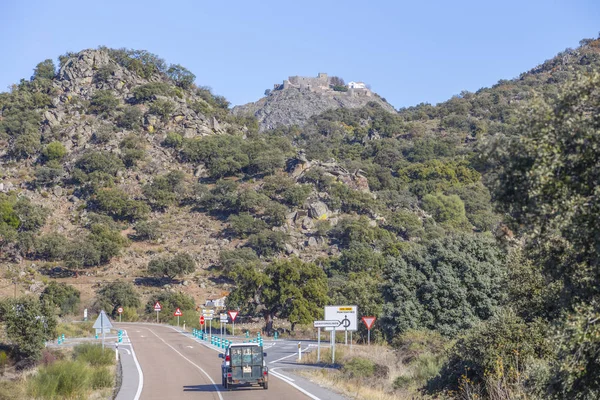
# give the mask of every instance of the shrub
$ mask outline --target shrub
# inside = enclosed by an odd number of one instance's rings
[[[154,222],[141,221],[135,224],[135,229],[136,233],[135,238],[137,240],[158,240],[161,236],[160,227],[158,223]]]
[[[32,398],[83,398],[87,393],[89,384],[90,370],[84,363],[78,362],[60,361],[41,369],[37,373],[29,382],[28,392]]]
[[[107,143],[115,137],[114,126],[111,124],[104,124],[97,128],[94,132],[92,136],[93,142],[99,144],[103,144]]]
[[[196,264],[193,258],[187,253],[179,253],[171,258],[165,257],[151,260],[148,265],[148,273],[153,276],[160,278],[165,277],[172,281],[176,276],[194,272],[196,267]]]
[[[166,137],[162,143],[163,146],[177,149],[181,147],[183,142],[183,137],[179,134],[175,132],[168,132],[166,136]]]
[[[267,228],[267,224],[263,221],[255,218],[255,217],[248,213],[241,213],[243,214],[229,216],[228,221],[229,222],[231,231],[236,235],[242,238],[246,238],[249,235],[257,233]]]
[[[126,106],[117,118],[117,125],[122,128],[132,130],[136,130],[140,128],[142,121],[143,114],[141,110],[137,107],[133,106]]]
[[[114,381],[114,377],[112,372],[107,368],[97,368],[92,370],[90,378],[90,384],[91,388],[95,390],[100,389],[113,387]],[[112,352],[106,352],[109,354]]]
[[[281,226],[286,220],[286,216],[288,212],[288,208],[285,206],[276,202],[271,201],[266,204],[264,208],[263,217],[266,223],[270,226]]]
[[[268,257],[285,250],[285,244],[288,238],[288,237],[284,232],[277,231],[264,230],[256,234],[251,235],[248,239],[248,245],[255,250],[258,255]]]
[[[165,175],[156,177],[153,182],[145,185],[142,189],[143,193],[148,200],[148,203],[155,209],[163,210],[174,203],[180,196],[184,189],[183,184],[184,174],[179,171],[172,171]]]
[[[142,160],[145,156],[144,143],[139,136],[132,134],[127,136],[120,142],[119,147],[121,150],[121,158],[126,167],[131,167],[135,165],[137,161]]]
[[[25,159],[30,158],[37,154],[41,147],[40,137],[39,133],[32,133],[28,134],[24,134],[17,137],[12,144],[12,148],[10,152],[12,156],[18,159]]]
[[[294,185],[284,191],[282,195],[285,202],[292,206],[302,206],[312,191],[312,185]]]
[[[99,265],[101,257],[99,249],[95,245],[95,244],[88,240],[80,240],[82,239],[73,241],[68,247],[64,259],[67,267],[72,268],[89,267]]]
[[[114,73],[116,69],[113,64],[107,64],[100,67],[99,67],[95,75],[95,81],[99,83],[107,82]]]
[[[186,161],[196,163],[203,162],[206,166],[211,177],[216,178],[233,175],[239,172],[248,165],[249,161],[248,155],[242,149],[243,139],[237,136],[225,135],[213,135],[200,138],[188,139],[183,139],[182,158]]]
[[[139,320],[139,316],[136,310],[136,309],[129,307],[123,307],[123,311],[121,315],[120,316],[120,320],[127,322],[135,322]]]
[[[119,103],[119,101],[110,90],[97,90],[92,96],[90,100],[90,111],[97,114],[109,114],[115,110]]]
[[[168,119],[175,110],[175,104],[171,100],[165,99],[158,99],[153,101],[150,105],[149,109],[149,113],[160,116],[163,121],[167,121]]]
[[[148,101],[153,100],[158,96],[166,96],[170,95],[171,89],[170,85],[166,83],[162,82],[152,82],[142,85],[138,86],[133,89],[133,96],[137,102],[144,102]]]
[[[59,161],[63,159],[67,152],[66,148],[59,142],[55,141],[48,144],[44,149],[42,153],[47,161],[55,161],[53,160]]]
[[[77,312],[80,301],[80,292],[75,287],[62,283],[58,283],[55,281],[51,281],[41,294],[39,299],[42,301],[47,301],[52,305],[60,308],[60,315],[63,316],[67,314],[73,314]]]
[[[35,205],[27,197],[20,197],[14,204],[13,209],[20,222],[19,227],[20,231],[29,231],[34,232],[40,229],[45,224],[49,211],[44,207]]]
[[[104,351],[101,345],[88,343],[76,345],[73,349],[73,358],[77,361],[84,362],[92,366],[107,366],[115,364],[114,358],[114,354],[108,351]]]
[[[510,310],[505,310],[488,321],[481,323],[459,340],[451,350],[449,358],[438,377],[432,380],[429,385],[429,389],[457,389],[462,375],[476,384],[482,384],[486,377],[501,377],[511,385],[526,379],[527,375],[527,370],[533,360],[546,358],[553,354],[546,337],[547,326],[540,322],[527,324]]]
[[[34,172],[36,185],[48,186],[58,183],[65,174],[65,170],[59,162],[55,161],[50,161],[43,166],[37,167]]]
[[[369,378],[373,376],[375,371],[375,363],[370,360],[363,358],[359,357],[355,357],[344,363],[342,371],[347,378],[352,379],[364,379]]]
[[[88,201],[88,207],[99,211],[111,216],[116,219],[132,221],[145,218],[150,211],[149,207],[141,201],[129,199],[126,193],[118,189],[104,189],[98,191],[95,197],[92,201]]]
[[[92,151],[83,155],[76,161],[75,166],[87,174],[95,172],[101,172],[113,176],[115,176],[118,171],[124,169],[124,164],[118,157],[111,153],[105,152],[101,152]]]

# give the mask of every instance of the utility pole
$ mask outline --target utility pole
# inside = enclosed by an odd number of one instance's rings
[[[16,300],[17,294],[17,281],[15,280],[13,281],[14,285],[14,297]]]

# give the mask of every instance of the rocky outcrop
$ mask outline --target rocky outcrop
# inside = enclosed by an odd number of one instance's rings
[[[337,92],[332,90],[324,92],[315,92],[305,89],[291,87],[284,90],[273,90],[268,96],[264,97],[256,102],[234,107],[232,111],[234,115],[253,115],[258,119],[261,130],[271,129],[281,125],[288,126],[305,124],[311,116],[317,115],[331,109],[342,108],[360,108],[365,106],[370,102],[375,102],[379,104],[386,110],[392,113],[396,112],[392,106],[377,95],[368,96],[356,96],[348,92]]]

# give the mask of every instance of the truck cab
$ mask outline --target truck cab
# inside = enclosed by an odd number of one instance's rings
[[[230,390],[239,386],[252,386],[257,385],[263,387],[264,390],[268,389],[268,370],[265,359],[267,354],[263,352],[263,348],[257,343],[233,343],[222,353],[218,357],[223,359],[222,366],[222,383],[223,387]]]

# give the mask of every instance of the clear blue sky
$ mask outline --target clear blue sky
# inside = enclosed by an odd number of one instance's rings
[[[187,0],[183,1],[123,0],[79,1],[71,0],[0,0],[0,45],[3,55],[0,65],[0,91],[22,78],[29,78],[36,63],[48,58],[56,59],[61,54],[101,45],[149,50],[172,63],[182,64],[197,75],[197,84],[212,87],[215,93],[226,96],[234,105],[260,99],[265,89],[291,75],[313,76],[320,72],[365,82],[397,108],[425,102],[438,103],[463,90],[474,91],[502,79],[509,79],[539,64],[568,47],[576,47],[581,38],[597,37],[600,30],[600,0],[513,0],[491,1],[474,0],[368,1],[287,1],[283,0],[233,1]]]

